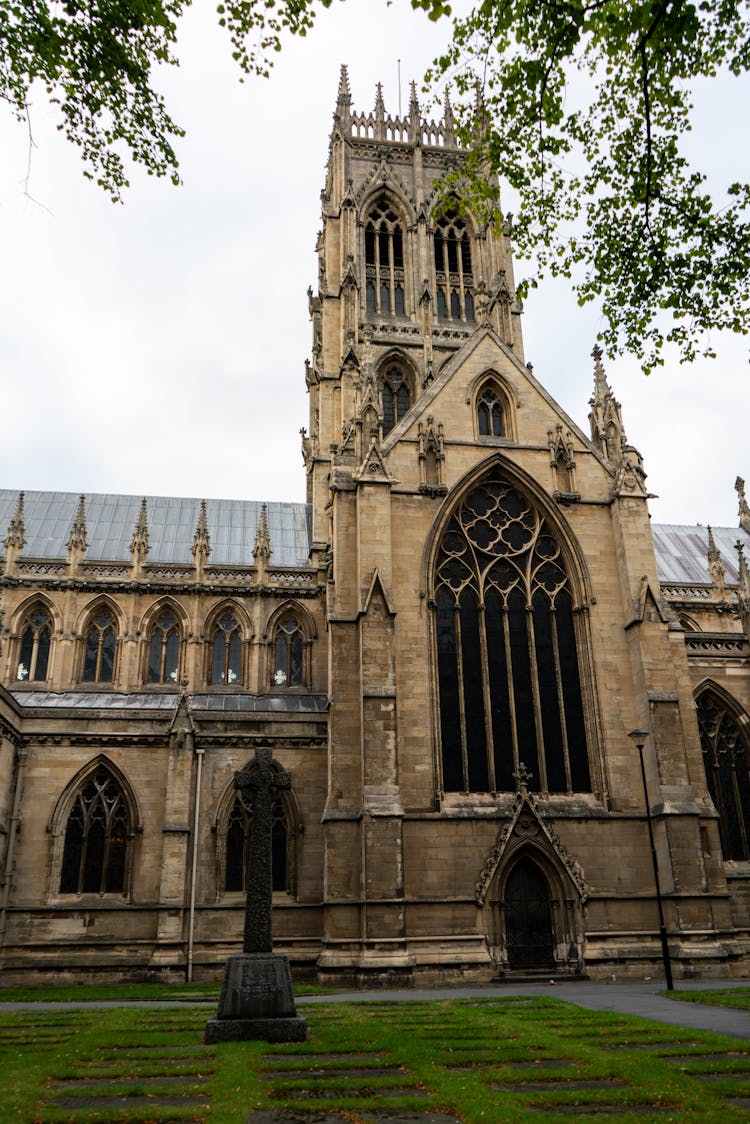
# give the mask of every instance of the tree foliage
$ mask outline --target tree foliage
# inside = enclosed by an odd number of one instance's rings
[[[724,329],[747,333],[750,328],[750,185],[738,181],[710,191],[705,169],[692,167],[685,154],[696,83],[725,71],[739,76],[750,64],[750,0],[483,0],[468,16],[454,21],[449,46],[427,75],[428,84],[451,86],[467,161],[457,178],[466,205],[485,220],[500,224],[498,183],[511,185],[518,203],[510,224],[516,255],[527,262],[528,278],[518,283],[521,297],[545,275],[571,277],[580,303],[599,300],[604,314],[603,338],[610,351],[631,351],[648,371],[662,361],[664,343],[675,344],[682,360],[711,352],[709,332]],[[0,0],[0,97],[25,121],[34,92],[42,89],[60,113],[59,129],[81,149],[85,173],[119,201],[127,184],[127,160],[142,164],[150,173],[180,182],[173,142],[182,134],[153,83],[159,65],[176,65],[176,28],[190,0]],[[266,75],[286,32],[304,37],[331,0],[223,0],[216,9],[241,75]],[[410,0],[435,20],[451,14],[444,0]]]

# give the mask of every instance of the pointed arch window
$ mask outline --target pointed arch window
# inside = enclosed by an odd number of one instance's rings
[[[365,227],[365,250],[366,308],[369,313],[403,316],[405,312],[404,287],[403,231],[400,219],[390,206],[387,199],[383,198],[370,209]]]
[[[166,610],[159,615],[152,627],[149,644],[149,653],[147,675],[147,683],[177,683],[179,675],[180,631],[176,616],[171,610]]]
[[[249,802],[243,795],[238,793],[232,805],[227,823],[224,886],[225,893],[245,891],[248,884],[250,844],[252,828],[252,810]],[[296,837],[283,798],[277,796],[272,805],[272,890],[293,894],[295,890],[296,851],[294,841]]]
[[[109,683],[113,682],[116,647],[116,625],[112,612],[106,609],[100,609],[93,618],[86,633],[84,653],[82,678],[84,682]]]
[[[477,413],[478,431],[481,436],[491,436],[500,437],[505,436],[505,425],[503,407],[500,398],[492,385],[488,384],[483,387],[477,399]]]
[[[383,424],[383,435],[385,436],[407,412],[411,403],[411,398],[408,384],[404,375],[397,367],[391,367],[385,372],[382,382]]]
[[[591,787],[571,591],[560,547],[545,519],[525,495],[495,475],[476,486],[456,510],[442,538],[436,564],[435,598],[438,680],[444,789],[449,792],[511,791],[517,788],[517,777],[521,763],[530,775],[529,786],[550,793],[589,792]]]
[[[48,677],[52,635],[52,623],[50,615],[45,609],[38,607],[26,617],[21,635],[16,675],[17,681],[40,682],[45,681]]]
[[[303,635],[299,620],[291,613],[284,616],[276,628],[273,647],[273,683],[275,687],[281,688],[302,686],[304,678],[303,669]]]
[[[740,727],[737,717],[715,691],[707,690],[700,695],[696,706],[708,789],[719,817],[719,829],[724,860],[750,860],[750,747]]]
[[[437,221],[434,237],[434,250],[438,317],[466,321],[474,321],[474,288],[470,239],[465,224],[455,211],[450,211]]]
[[[211,667],[211,684],[231,686],[241,683],[242,673],[242,647],[240,627],[234,615],[229,612],[222,615],[215,626],[212,644]]]
[[[129,838],[131,834],[128,808],[122,789],[107,769],[100,768],[85,783],[77,794],[67,821],[60,880],[60,894],[99,893],[124,893],[127,879]]]

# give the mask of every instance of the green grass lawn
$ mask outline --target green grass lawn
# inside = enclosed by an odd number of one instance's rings
[[[194,1002],[210,1001],[218,1002],[221,983],[217,982],[184,984],[178,983],[115,983],[107,984],[55,986],[15,987],[0,989],[0,1004],[12,1002],[69,1002],[149,1000],[164,1000]],[[295,995],[325,994],[332,993],[332,989],[324,988],[316,984],[294,983]]]
[[[169,1009],[60,1010],[0,1013],[0,1120],[29,1124],[195,1121],[244,1124],[262,1110],[312,1121],[335,1111],[347,1122],[387,1120],[397,1113],[443,1114],[466,1124],[578,1119],[590,1115],[621,1121],[747,1121],[750,1108],[750,1047],[738,1041],[613,1014],[585,1011],[554,998],[506,998],[420,1002],[299,1005],[311,1028],[307,1042],[281,1045],[248,1042],[203,1046],[203,1029],[208,1012],[188,1006]]]
[[[670,998],[688,1002],[722,1006],[732,1008],[737,1008],[750,1011],[750,988],[728,988],[694,991],[680,989],[680,990],[667,993]]]

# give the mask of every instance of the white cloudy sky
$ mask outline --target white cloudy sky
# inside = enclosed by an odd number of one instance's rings
[[[184,186],[178,189],[135,172],[125,206],[116,206],[82,177],[76,155],[55,131],[53,117],[40,98],[32,113],[35,141],[28,199],[24,194],[28,138],[9,117],[0,115],[0,369],[3,423],[0,432],[0,487],[289,500],[305,498],[298,429],[308,423],[303,364],[311,346],[305,289],[317,279],[314,249],[328,140],[341,62],[348,62],[355,108],[371,109],[376,81],[383,81],[387,110],[397,111],[397,58],[401,59],[403,97],[445,41],[449,25],[433,25],[404,1],[352,0],[322,13],[317,31],[305,41],[288,43],[269,81],[238,82],[223,33],[214,24],[210,3],[189,10],[182,33],[182,67],[162,78],[174,115],[188,131],[179,148]],[[656,521],[737,525],[736,474],[750,476],[747,436],[748,342],[717,338],[718,359],[686,368],[675,364],[647,378],[627,359],[606,364],[631,440],[644,454]],[[585,431],[592,383],[591,351],[598,323],[596,309],[579,310],[563,284],[549,284],[528,299],[524,323],[526,354],[538,376]],[[750,91],[727,79],[699,93],[700,113],[693,146],[720,184],[750,173],[737,108]]]

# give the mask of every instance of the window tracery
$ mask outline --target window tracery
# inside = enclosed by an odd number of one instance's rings
[[[387,435],[408,410],[411,404],[411,397],[408,383],[402,371],[397,366],[391,366],[385,373],[382,379],[383,431],[383,436]]]
[[[19,657],[16,674],[16,680],[21,681],[36,682],[45,681],[48,677],[52,635],[52,621],[50,615],[43,607],[38,606],[26,616],[21,636],[19,651]]]
[[[474,304],[474,289],[470,241],[465,222],[452,210],[437,221],[434,237],[434,251],[438,318],[473,321],[475,317]]]
[[[222,615],[217,622],[214,631],[211,652],[211,671],[210,682],[215,685],[229,686],[239,684],[242,678],[242,645],[240,628],[237,619],[230,611]]]
[[[529,499],[509,483],[493,475],[476,486],[459,506],[443,535],[436,561],[436,620],[438,683],[444,790],[458,792],[511,791],[517,788],[516,780],[521,763],[528,769],[534,788],[554,793],[589,791],[591,787],[570,584],[559,545],[546,520]]]
[[[273,646],[274,658],[272,679],[275,687],[280,688],[303,686],[303,635],[301,626],[294,614],[290,613],[285,615],[276,627]]]
[[[491,436],[500,437],[505,436],[505,423],[503,407],[501,399],[491,383],[487,383],[480,391],[476,404],[478,429],[480,436]]]
[[[365,274],[366,308],[368,313],[403,316],[405,314],[403,240],[402,226],[398,216],[389,204],[387,198],[383,198],[370,210],[365,228]]]
[[[741,730],[736,716],[718,694],[706,689],[697,700],[697,713],[708,789],[719,817],[719,829],[724,860],[750,860],[750,748]]]
[[[67,820],[60,878],[60,894],[99,893],[125,893],[130,827],[128,807],[122,789],[107,769],[99,768],[82,786],[77,794]]]
[[[252,829],[252,807],[243,794],[238,793],[234,800],[227,821],[224,884],[225,892],[246,891],[249,869],[250,844]],[[295,890],[296,852],[295,842],[296,836],[283,798],[279,796],[274,801],[272,807],[272,890],[293,894]]]
[[[116,647],[116,629],[114,616],[108,609],[102,608],[94,615],[85,637],[82,678],[83,682],[109,683],[113,682]]]
[[[147,674],[147,683],[177,683],[179,674],[180,634],[179,624],[175,615],[171,610],[165,610],[156,619],[151,630]]]

